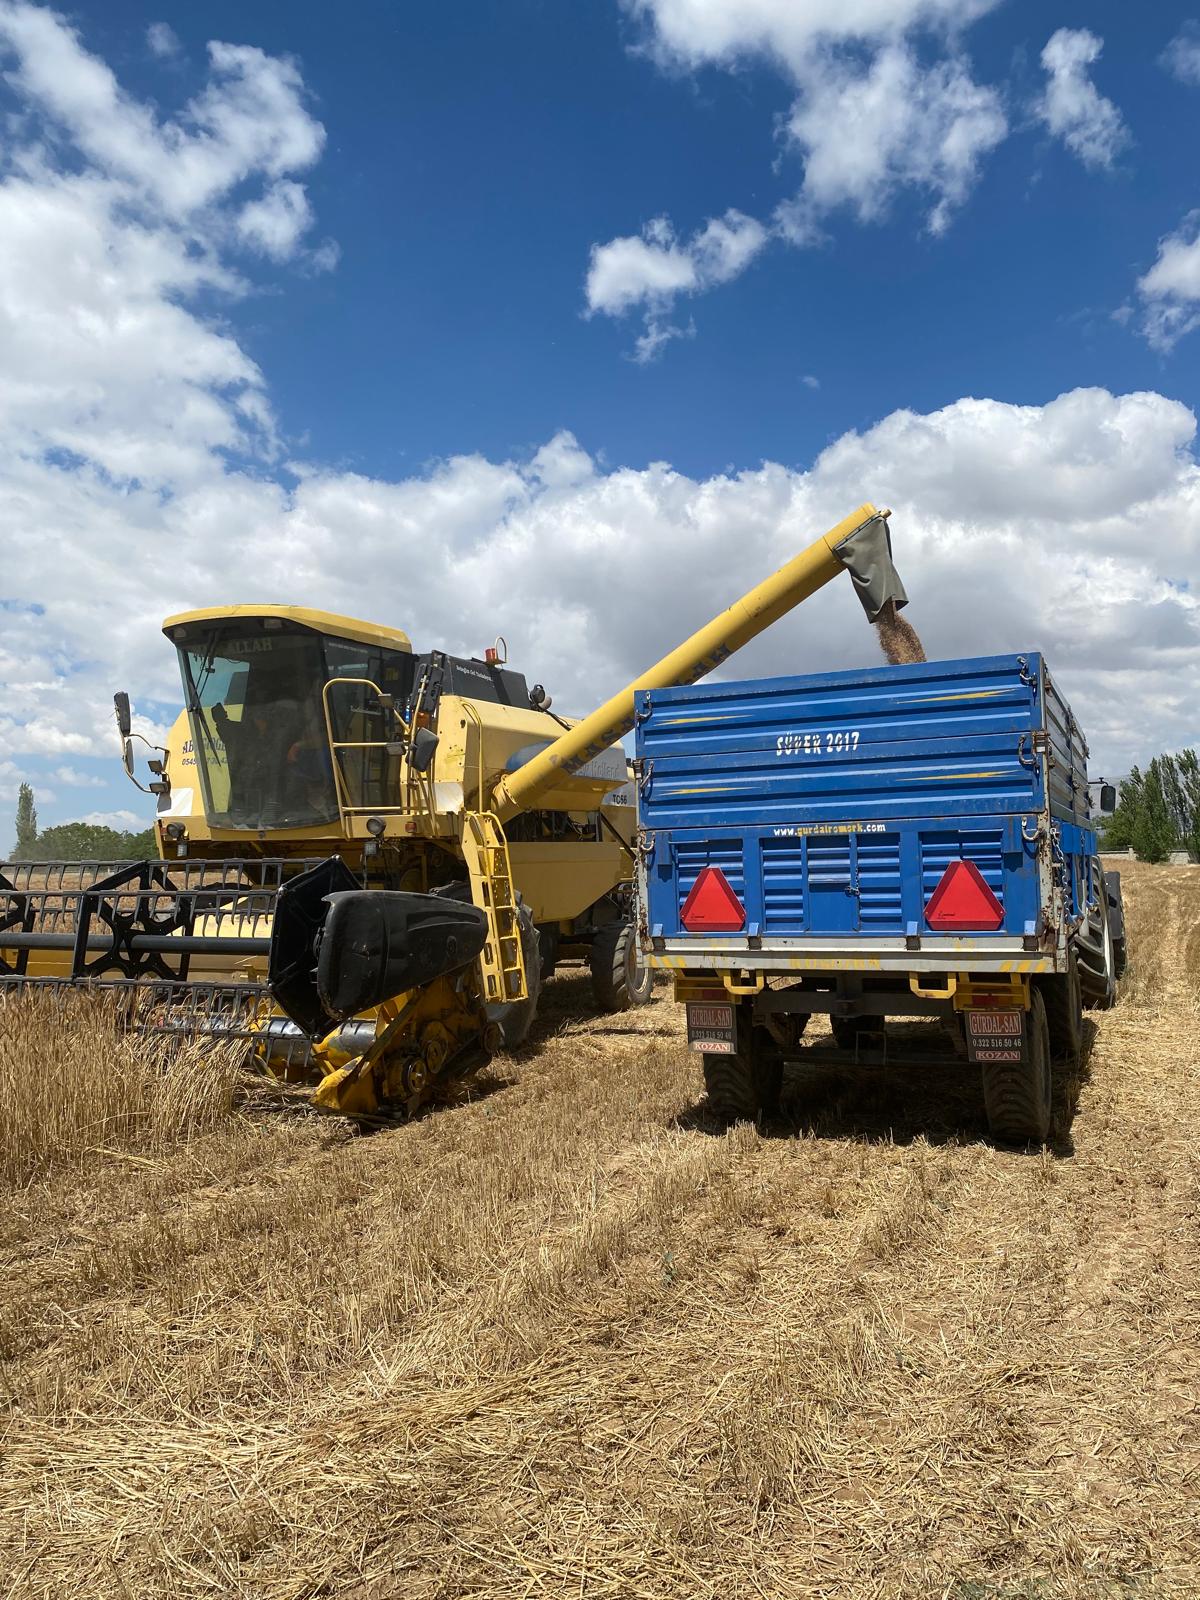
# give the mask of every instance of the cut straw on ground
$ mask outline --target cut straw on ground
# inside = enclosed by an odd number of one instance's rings
[[[3,1596],[137,1596],[141,1600],[568,1596],[950,1597],[954,1600],[1162,1600],[1200,1593],[1200,1449],[1195,1352],[1200,1342],[1197,990],[1200,979],[1200,872],[1136,867],[1128,874],[1132,959],[1126,1000],[1088,1023],[1089,1056],[1077,1084],[1061,1086],[1058,1142],[1044,1155],[1000,1151],[986,1143],[980,1090],[967,1069],[922,1062],[920,1024],[897,1030],[897,1062],[845,1078],[791,1073],[779,1124],[722,1130],[708,1119],[677,1011],[665,996],[632,1017],[588,1018],[584,980],[566,974],[551,983],[537,1037],[450,1104],[403,1128],[365,1138],[332,1121],[235,1107],[221,1084],[202,1090],[204,1114],[152,1113],[163,1077],[117,1094],[65,1080],[83,1125],[37,1090],[54,1131],[22,1155],[34,1118],[15,1055],[0,1074],[5,1189],[0,1347],[7,1412],[0,1472]],[[67,1010],[41,1016],[43,1072],[59,1057],[102,1072],[120,1042]]]

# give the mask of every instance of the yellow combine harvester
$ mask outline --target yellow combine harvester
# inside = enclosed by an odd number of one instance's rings
[[[903,592],[891,564],[885,514],[866,504],[578,724],[557,718],[544,691],[507,666],[502,640],[480,660],[414,651],[401,631],[296,607],[243,605],[183,613],[163,625],[179,656],[186,708],[150,765],[161,860],[103,870],[71,864],[14,864],[0,869],[0,985],[96,983],[131,990],[131,1009],[154,1026],[252,1038],[273,1065],[319,1064],[317,1105],[363,1119],[413,1113],[439,1082],[472,1070],[529,1032],[542,979],[559,959],[587,957],[599,1006],[615,1011],[647,999],[651,978],[641,958],[632,895],[637,837],[634,787],[620,741],[633,725],[633,688],[694,682],[846,567],[871,618]],[[115,697],[127,772],[135,776],[128,696]]]

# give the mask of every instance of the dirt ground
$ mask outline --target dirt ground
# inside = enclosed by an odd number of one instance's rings
[[[721,1131],[708,1122],[675,1007],[664,997],[631,1018],[588,1019],[582,978],[554,979],[533,1045],[497,1063],[463,1102],[372,1137],[280,1105],[196,1122],[185,1143],[94,1147],[69,1167],[2,1188],[0,1596],[408,1600],[430,1597],[939,1597],[950,1600],[1200,1596],[1200,1044],[1200,869],[1132,867],[1126,874],[1132,962],[1120,1007],[1092,1019],[1082,1081],[1062,1087],[1057,1145],[1039,1154],[999,1151],[985,1142],[981,1095],[970,1068],[897,1063],[847,1080],[792,1075],[779,1125]]]

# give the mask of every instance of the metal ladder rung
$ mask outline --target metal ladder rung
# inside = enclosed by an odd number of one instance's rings
[[[465,812],[463,841],[474,901],[487,918],[488,934],[480,960],[486,999],[494,1003],[526,999],[528,991],[518,909],[513,890],[507,843],[494,812]]]

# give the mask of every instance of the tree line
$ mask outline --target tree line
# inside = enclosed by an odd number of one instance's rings
[[[107,826],[82,822],[71,822],[39,829],[33,789],[27,782],[19,786],[15,823],[16,839],[11,859],[15,861],[110,861],[139,860],[157,857],[158,851],[153,828],[139,832],[120,831]]]
[[[1153,759],[1144,772],[1135,767],[1120,784],[1117,809],[1105,822],[1101,847],[1108,850],[1131,848],[1139,859],[1150,862],[1163,862],[1173,849],[1186,849],[1200,860],[1200,760],[1195,749],[1186,749],[1177,755],[1163,754]]]

